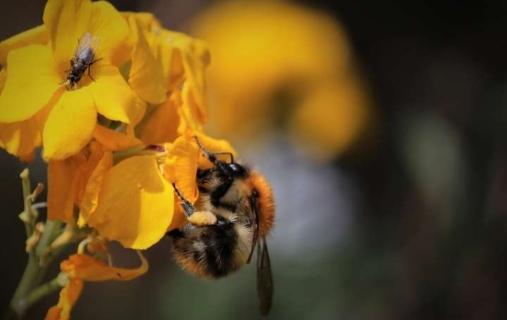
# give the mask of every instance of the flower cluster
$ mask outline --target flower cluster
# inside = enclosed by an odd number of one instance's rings
[[[118,241],[126,248],[141,250],[154,245],[170,230],[182,225],[184,217],[175,197],[171,183],[176,183],[187,199],[194,202],[198,195],[195,179],[197,168],[206,165],[193,137],[198,137],[201,143],[211,151],[234,152],[227,141],[213,139],[205,135],[202,128],[206,118],[204,71],[210,60],[209,52],[202,42],[182,34],[164,29],[156,18],[148,13],[118,12],[109,2],[84,0],[48,0],[43,15],[43,24],[0,42],[0,146],[23,161],[30,161],[36,149],[42,147],[43,157],[48,163],[48,220],[65,222],[68,227],[87,231],[77,253],[61,263],[61,269],[67,280],[61,292],[58,304],[50,309],[46,319],[68,319],[72,306],[80,294],[84,281],[127,280],[143,274],[148,269],[146,260],[140,255],[142,263],[139,268],[127,270],[113,267],[107,251],[107,241]]]

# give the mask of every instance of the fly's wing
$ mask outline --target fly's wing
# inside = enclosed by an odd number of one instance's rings
[[[99,41],[98,37],[92,35],[91,33],[87,32],[80,38],[78,42],[78,46],[76,52],[76,58],[86,61],[90,60],[93,60],[88,62],[90,63],[93,61],[94,55],[94,51],[98,47],[98,43]]]
[[[257,287],[260,310],[262,315],[265,316],[269,313],[272,303],[274,288],[269,254],[266,242],[264,238],[260,238],[258,242],[257,249]]]

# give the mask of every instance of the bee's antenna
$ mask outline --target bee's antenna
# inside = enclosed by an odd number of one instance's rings
[[[202,146],[197,136],[194,136],[194,138],[198,146],[204,154],[205,154],[209,161],[216,165],[217,165],[217,159],[214,153],[212,153]]]
[[[206,149],[200,142],[197,136],[194,136],[194,140],[195,139],[198,146],[204,154],[205,154],[209,161],[216,165],[218,160],[216,156],[219,155],[228,155],[230,158],[230,163],[234,163],[234,155],[230,152],[221,152],[213,153]]]
[[[181,202],[181,204],[187,217],[191,216],[195,210],[194,206],[186,199],[185,199],[176,186],[174,182],[173,181],[172,185],[177,195]]]

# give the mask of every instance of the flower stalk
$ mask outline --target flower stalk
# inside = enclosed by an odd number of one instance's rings
[[[18,286],[14,294],[10,304],[10,315],[18,318],[22,318],[28,308],[45,296],[62,287],[65,283],[61,275],[50,281],[41,285],[47,270],[53,260],[63,248],[72,243],[71,239],[54,250],[51,250],[51,245],[55,239],[61,235],[63,230],[61,221],[47,221],[44,226],[41,236],[36,245],[27,247],[28,258],[28,262]],[[20,220],[24,221],[27,239],[31,237],[36,230],[35,226],[37,221],[38,213],[33,204],[35,198],[39,195],[42,190],[42,185],[39,183],[33,192],[31,190],[31,184],[28,169],[24,169],[20,175],[22,183],[22,187],[24,203],[24,210],[20,215]]]

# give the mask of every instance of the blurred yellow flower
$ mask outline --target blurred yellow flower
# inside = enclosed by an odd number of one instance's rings
[[[88,0],[65,1],[61,0],[49,0],[46,5],[43,18],[49,37],[49,45],[31,44],[9,51],[7,57],[6,66],[8,75],[0,97],[0,123],[19,123],[36,116],[46,108],[50,108],[43,130],[44,157],[48,159],[63,159],[76,153],[91,140],[97,121],[97,112],[108,119],[128,123],[139,121],[144,111],[144,105],[130,89],[117,67],[126,61],[130,55],[129,29],[128,25],[121,15],[107,2],[92,2]],[[76,43],[87,34],[91,35],[98,42],[93,48],[97,58],[89,71],[94,80],[84,75],[75,88],[70,88],[67,81],[69,62],[76,54]],[[5,46],[9,49],[14,48],[23,41],[13,41],[17,45]]]
[[[46,316],[45,320],[66,320],[70,319],[70,315],[73,307],[80,295],[85,281],[91,282],[112,280],[123,281],[131,280],[140,276],[147,272],[148,268],[148,264],[145,258],[139,253],[141,264],[138,268],[128,269],[110,266],[91,256],[84,254],[78,254],[72,255],[67,259],[61,263],[60,267],[61,271],[67,275],[68,279],[66,284],[60,293],[60,297],[57,305],[50,308]]]
[[[364,130],[368,116],[368,103],[366,95],[356,75],[350,47],[343,30],[332,18],[320,12],[282,1],[228,1],[220,2],[195,18],[192,29],[196,35],[207,41],[213,57],[210,73],[211,114],[210,129],[230,139],[252,136],[259,137],[266,133],[289,126],[292,132],[299,134],[295,137],[306,144],[310,143],[315,155],[320,158],[328,158],[347,149]],[[315,130],[320,122],[327,129]],[[342,116],[358,116],[364,119],[346,118]],[[318,103],[313,110],[309,103]],[[328,122],[335,122],[329,127]]]
[[[309,92],[302,100],[288,120],[288,131],[301,145],[304,149],[321,158],[325,158],[334,154],[340,154],[346,151],[348,147],[360,137],[368,123],[370,116],[366,107],[368,103],[362,90],[353,80],[346,80],[342,82],[328,82]]]

